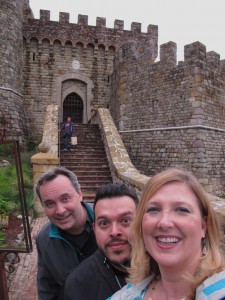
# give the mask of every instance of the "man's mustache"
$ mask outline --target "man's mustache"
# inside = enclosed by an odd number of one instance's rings
[[[111,244],[118,243],[125,243],[123,244],[128,243],[128,240],[127,239],[117,238],[113,238],[108,242],[107,242],[106,246],[110,246]]]

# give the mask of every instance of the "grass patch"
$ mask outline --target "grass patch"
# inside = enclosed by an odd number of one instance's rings
[[[16,212],[20,213],[20,209],[19,192],[17,174],[16,166],[14,160],[10,155],[6,157],[4,151],[5,147],[4,149],[0,149],[0,159],[4,159],[10,162],[12,165],[5,166],[0,168],[0,214],[8,214]],[[33,178],[31,160],[30,162],[31,156],[35,153],[31,152],[21,153],[21,158],[23,177],[25,194],[27,206],[28,210],[33,209]],[[6,145],[0,145],[1,147]]]

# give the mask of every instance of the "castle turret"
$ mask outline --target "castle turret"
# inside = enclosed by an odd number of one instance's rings
[[[7,129],[7,135],[8,139],[16,137],[22,138],[26,133],[26,122],[24,118],[25,114],[23,104],[23,81],[22,70],[23,48],[23,39],[22,34],[23,18],[24,0],[1,0],[0,25],[1,29],[0,36],[1,41],[0,46],[1,51],[0,60],[1,69],[0,74],[0,114],[4,114],[8,122]],[[26,0],[26,5],[30,4]]]

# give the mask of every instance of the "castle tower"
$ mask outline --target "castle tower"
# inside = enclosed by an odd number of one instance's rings
[[[22,70],[23,48],[23,37],[22,33],[24,0],[0,0],[1,11],[0,12],[0,26],[2,30],[0,32],[0,67],[1,65],[0,74],[0,118],[3,113],[7,120],[7,139],[19,138],[22,142],[24,136],[28,134],[27,129],[27,123],[25,117],[25,111],[23,105],[23,77]],[[27,5],[29,5],[28,0],[25,0]]]

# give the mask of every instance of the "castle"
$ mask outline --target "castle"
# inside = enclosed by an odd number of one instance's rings
[[[68,13],[60,12],[58,22],[50,20],[50,11],[40,10],[40,19],[34,19],[28,0],[3,0],[0,15],[1,64],[0,77],[0,112],[8,119],[7,135],[9,139],[19,138],[22,143],[27,138],[41,140],[46,107],[50,104],[57,104],[60,109],[59,122],[61,122],[70,114],[76,123],[89,123],[97,108],[108,108],[119,131],[133,163],[140,172],[149,176],[168,166],[180,166],[193,171],[204,185],[207,191],[216,195],[224,194],[225,180],[224,164],[225,160],[225,61],[220,59],[220,55],[212,51],[206,53],[206,46],[197,41],[184,47],[184,61],[177,62],[175,42],[169,42],[160,46],[158,62],[158,26],[149,24],[146,33],[141,32],[141,23],[131,23],[131,30],[124,30],[124,22],[116,19],[113,28],[106,28],[106,19],[97,17],[95,26],[88,26],[88,16],[79,14],[77,23],[70,23]]]

